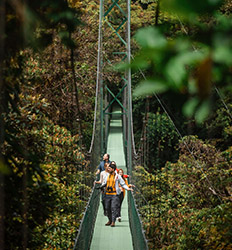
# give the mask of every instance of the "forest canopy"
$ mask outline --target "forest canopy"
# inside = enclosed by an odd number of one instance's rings
[[[114,73],[132,69],[133,115],[133,122],[136,148],[138,156],[133,158],[133,172],[131,177],[136,186],[134,194],[150,249],[231,249],[232,215],[231,207],[232,181],[232,43],[231,0],[171,0],[132,0],[131,5],[131,62],[110,67],[105,74],[106,81],[111,83],[113,92],[119,91],[119,83],[112,77]],[[90,160],[88,151],[91,141],[94,116],[95,88],[97,72],[99,1],[58,0],[25,1],[19,0],[1,0],[0,5],[0,249],[73,249],[75,238],[93,186],[95,166]],[[110,49],[113,40],[104,41],[105,50]],[[116,43],[115,49],[122,45]]]

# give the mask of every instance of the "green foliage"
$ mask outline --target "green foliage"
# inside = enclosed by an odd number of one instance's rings
[[[83,127],[86,145],[90,142],[89,128],[93,126],[89,122],[92,114],[89,110],[95,101],[91,95],[94,91],[95,78],[90,82],[87,72],[94,72],[95,62],[91,59],[92,66],[82,68],[83,72],[75,74],[79,69],[79,64],[70,58],[71,51],[77,59],[76,43],[80,33],[73,34],[80,23],[80,9],[84,10],[82,2],[76,1],[49,1],[45,0],[40,2],[30,1],[21,3],[20,1],[5,1],[0,9],[1,21],[6,20],[0,28],[0,33],[5,35],[0,37],[1,54],[0,65],[1,118],[0,149],[0,172],[9,175],[4,177],[5,185],[1,185],[1,193],[6,196],[5,204],[6,212],[0,210],[0,217],[5,216],[5,227],[1,224],[6,236],[5,245],[10,249],[20,249],[24,248],[37,249],[72,249],[74,242],[74,238],[92,186],[92,174],[87,172],[88,161],[84,158],[82,141],[76,120],[77,106],[73,96],[74,90],[74,84],[78,82],[78,86],[87,82],[82,93],[80,116],[84,114],[85,122]],[[73,79],[79,74],[81,79]],[[87,58],[85,53],[79,57]]]
[[[231,165],[232,161],[231,154],[232,147],[221,153],[213,146],[202,141],[193,136],[183,138],[180,144],[180,155],[177,163],[167,163],[165,167],[153,174],[148,172],[142,167],[136,167],[134,173],[134,177],[140,192],[136,192],[137,203],[141,214],[149,243],[149,249],[231,249],[231,226],[232,222],[231,211]]]
[[[141,81],[134,92],[134,95],[137,96],[143,96],[150,95],[152,93],[161,93],[167,90],[167,87],[163,82],[154,80],[155,79],[146,79],[148,80]]]
[[[32,165],[35,169],[33,170],[39,171],[39,165],[43,160],[45,156],[44,149],[45,151],[45,139],[39,132],[42,128],[47,122],[45,118],[44,112],[47,106],[48,105],[44,99],[40,100],[40,96],[34,96],[36,97],[20,95],[20,105],[17,112],[11,108],[9,114],[4,113],[4,119],[6,131],[5,132],[5,136],[6,140],[2,148],[2,152],[4,156],[6,162],[12,166],[12,171],[14,171],[14,167],[19,168],[20,172],[26,161],[28,165]]]
[[[216,111],[209,118],[205,123],[206,125],[207,131],[209,135],[212,139],[211,139],[214,144],[219,148],[223,150],[225,150],[230,143],[232,138],[232,134],[231,117],[232,105],[229,103],[231,102],[229,98],[225,98],[225,99],[227,103],[227,108],[221,103]]]
[[[80,23],[78,19],[79,11],[69,7],[67,1],[60,0],[56,1],[45,0],[38,2],[34,1],[30,1],[26,3],[15,4],[8,0],[6,1],[5,22],[6,26],[5,33],[6,31],[5,42],[5,46],[11,53],[11,57],[16,52],[26,47],[29,47],[38,50],[42,49],[52,42],[53,36],[53,30],[57,30],[61,37],[62,43],[69,47],[74,47],[74,42],[68,34],[64,36],[64,32],[72,33]],[[4,53],[4,58],[9,57],[8,53]],[[15,38],[17,38],[17,42],[15,42]]]
[[[88,162],[81,153],[78,135],[72,136],[70,131],[65,128],[54,124],[47,118],[45,114],[49,104],[39,96],[21,95],[18,110],[20,112],[10,112],[5,117],[5,122],[7,130],[6,138],[10,138],[4,144],[1,150],[7,162],[12,174],[6,178],[6,182],[5,191],[8,197],[5,202],[8,208],[6,215],[6,230],[7,234],[6,241],[10,249],[21,246],[21,235],[18,233],[26,222],[22,213],[25,204],[27,204],[26,211],[27,224],[29,228],[27,245],[34,249],[49,249],[53,248],[60,249],[72,249],[77,229],[89,195],[93,177],[91,173],[87,171]],[[26,188],[22,184],[26,177]],[[21,194],[27,193],[26,197]]]
[[[80,226],[80,221],[82,217],[82,213],[85,207],[90,188],[84,183],[91,175],[78,170],[76,166],[69,165],[65,167],[53,164],[42,165],[46,177],[46,181],[51,187],[50,193],[46,193],[46,197],[55,197],[55,205],[42,225],[37,225],[33,232],[33,240],[31,244],[35,246],[41,246],[41,249],[72,249],[77,228]]]
[[[1,115],[0,119],[1,135],[0,171],[6,175],[4,188],[5,196],[5,225],[7,249],[22,249],[24,244],[21,232],[26,233],[27,247],[31,249],[72,249],[77,229],[86,204],[93,176],[89,171],[89,163],[85,158],[81,147],[83,141],[88,145],[91,137],[95,86],[99,4],[94,1],[82,2],[73,0],[27,1],[27,6],[14,5],[17,1],[6,1],[4,41],[0,40],[0,45],[5,44],[3,56],[0,60]],[[231,141],[231,121],[229,116],[231,105],[228,110],[217,104],[214,113],[206,121],[208,129],[201,132],[215,145],[225,151],[220,154],[215,147],[193,137],[187,138],[180,145],[180,156],[177,163],[167,163],[165,168],[158,170],[153,174],[140,167],[136,171],[136,184],[141,185],[140,190],[148,203],[138,200],[139,207],[143,217],[147,235],[150,240],[151,248],[193,249],[197,247],[207,249],[230,248],[231,230],[231,167],[232,148],[227,149]],[[132,51],[140,50],[131,66],[136,71],[140,68],[147,72],[147,80],[138,85],[135,95],[142,94],[146,96],[155,93],[165,93],[164,97],[169,98],[168,92],[188,94],[190,98],[183,107],[183,111],[188,118],[195,117],[200,123],[207,117],[213,101],[211,97],[212,81],[219,87],[223,86],[226,93],[230,90],[231,75],[229,71],[231,67],[231,25],[230,18],[231,8],[229,0],[221,10],[225,17],[216,11],[221,1],[190,2],[178,1],[162,1],[167,8],[159,13],[157,21],[155,17],[157,13],[157,1],[142,0],[131,4],[132,16],[131,22],[132,34],[139,28],[147,24],[161,26],[157,28],[144,28],[135,35],[137,45],[133,40]],[[152,115],[151,111],[157,110],[158,103],[151,99],[148,123],[148,139],[151,146],[148,153],[151,163],[147,167],[164,165],[165,160],[176,160],[174,145],[176,134],[168,118],[159,112]],[[145,111],[144,99],[136,99],[135,112],[136,131],[139,137]],[[74,91],[73,81],[79,89],[80,117],[82,121],[84,140],[80,135],[76,119],[77,109],[73,95]],[[76,79],[73,79],[72,68],[70,60],[70,48],[75,55],[74,68]],[[183,27],[175,13],[166,12],[169,7],[177,10],[184,23]],[[109,70],[106,74],[107,81],[118,81]],[[178,96],[175,100],[175,116],[181,108]],[[183,38],[183,33],[186,29],[190,36]],[[186,143],[193,152],[194,159],[186,147]],[[115,44],[115,52],[120,48],[120,44]],[[135,74],[136,83],[142,78]],[[109,49],[109,43],[105,42],[105,50]],[[80,25],[80,18],[85,25]],[[199,51],[194,53],[193,48]],[[183,119],[178,119],[181,124]]]
[[[197,16],[205,14],[205,13],[212,14],[222,5],[223,1],[221,0],[212,1],[208,0],[204,1],[205,2],[198,0],[193,2],[189,0],[190,1],[178,0],[171,1],[169,0],[165,0],[163,1],[162,2],[163,8],[183,14],[189,17],[189,14],[192,18],[193,16],[197,17]]]
[[[153,27],[148,27],[140,29],[135,35],[135,39],[140,47],[139,53],[135,57],[130,66],[136,72],[139,68],[148,72],[146,76],[147,80],[140,82],[134,92],[134,96],[143,96],[170,91],[178,97],[178,95],[188,95],[189,99],[183,105],[183,112],[188,117],[194,117],[199,124],[205,121],[212,109],[212,91],[213,87],[212,83],[229,88],[229,84],[231,80],[229,69],[232,64],[231,58],[232,58],[231,52],[232,36],[228,33],[231,28],[230,17],[220,14],[219,9],[223,1],[199,1],[191,3],[182,1],[163,1],[163,13],[170,9],[171,15],[175,15],[176,22],[180,19],[177,13],[181,13],[181,17],[186,15],[185,26],[181,22],[179,23],[184,32],[191,31],[190,35],[183,37],[183,33],[174,32],[175,37],[167,37],[164,25]],[[206,16],[210,13],[212,17]]]
[[[17,111],[17,106],[18,96],[20,92],[20,85],[25,82],[23,71],[24,61],[25,58],[22,50],[29,47],[40,51],[50,44],[52,40],[54,29],[58,32],[66,32],[65,40],[62,40],[65,45],[70,45],[73,49],[73,42],[71,38],[71,34],[75,29],[79,23],[77,17],[78,11],[69,7],[67,1],[60,0],[58,1],[49,1],[45,0],[38,2],[32,1],[20,3],[20,2],[5,1],[1,6],[0,10],[1,20],[2,23],[0,33],[2,34],[0,38],[1,53],[0,64],[1,71],[0,75],[1,111],[0,127],[4,130],[4,124],[2,115],[5,113],[7,114],[9,110],[9,106],[13,107],[14,111]],[[0,141],[2,145],[4,139],[4,131],[2,131]],[[67,37],[67,32],[69,33],[69,37]],[[2,158],[0,162],[4,162]]]
[[[153,168],[158,169],[165,165],[167,160],[176,160],[177,156],[177,153],[175,149],[176,143],[178,140],[178,136],[173,125],[169,119],[166,114],[160,114],[158,111],[156,114],[150,113],[148,114],[147,135],[147,141],[149,145],[149,155],[147,164],[150,170]]]
[[[50,104],[47,110],[49,117],[54,123],[67,128],[74,134],[80,133],[78,119],[81,121],[82,129],[82,141],[88,149],[90,144],[92,129],[92,123],[93,117],[96,73],[96,65],[97,45],[96,41],[98,34],[97,26],[98,18],[98,5],[94,2],[90,2],[68,1],[71,7],[75,7],[76,11],[80,11],[78,18],[83,22],[75,32],[73,32],[71,37],[77,45],[73,51],[73,68],[72,67],[72,61],[70,57],[70,49],[65,46],[62,42],[60,36],[64,37],[68,37],[69,33],[63,26],[57,30],[51,30],[53,38],[53,42],[43,51],[39,51],[39,53],[34,53],[30,50],[24,51],[23,55],[25,59],[24,70],[25,83],[29,84],[25,90],[33,95],[40,94],[49,101]],[[79,103],[79,112],[77,105],[76,96],[74,95],[76,91],[77,86]],[[75,73],[73,76],[73,69],[74,68]]]

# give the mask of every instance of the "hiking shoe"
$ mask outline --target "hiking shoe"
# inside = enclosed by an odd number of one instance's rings
[[[112,222],[111,225],[111,227],[115,227],[115,222]]]
[[[109,221],[104,225],[106,226],[110,226],[111,224],[111,222]]]

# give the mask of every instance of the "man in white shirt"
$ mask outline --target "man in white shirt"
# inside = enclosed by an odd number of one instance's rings
[[[104,179],[102,184],[101,185],[102,187],[106,186],[105,188],[106,190],[104,200],[105,207],[107,215],[109,221],[104,225],[108,226],[115,227],[115,222],[118,215],[119,214],[120,202],[119,196],[121,192],[121,190],[119,187],[119,183],[121,187],[122,187],[126,190],[131,191],[133,191],[133,189],[128,187],[125,182],[120,175],[116,173],[116,165],[111,163],[108,167],[108,171],[109,173]]]

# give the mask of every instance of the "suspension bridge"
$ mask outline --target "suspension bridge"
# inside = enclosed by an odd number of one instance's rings
[[[111,67],[118,63],[125,62],[130,63],[131,58],[130,43],[130,0],[123,1],[117,0],[100,0],[99,11],[98,55],[97,64],[96,94],[95,101],[94,120],[92,138],[89,154],[90,154],[92,168],[95,170],[100,160],[104,153],[110,154],[110,158],[116,162],[118,168],[121,168],[130,175],[130,182],[133,183],[133,168],[138,157],[135,150],[132,113],[131,82],[131,72],[129,68],[123,72],[113,71]],[[122,222],[117,222],[115,228],[106,227],[107,218],[103,214],[103,210],[100,204],[100,194],[99,190],[93,187],[75,242],[74,250],[99,250],[129,249],[144,250],[148,249],[148,243],[145,236],[133,193],[127,192],[122,208]],[[182,135],[167,111],[165,106],[156,93],[155,95],[156,99],[172,123],[179,137],[183,139]],[[147,205],[149,208],[149,203],[142,197]],[[140,72],[145,79],[144,73],[140,70]],[[191,155],[194,153],[188,148]],[[206,179],[211,187],[211,183]]]
[[[97,215],[92,242],[90,250],[105,249],[133,249],[132,238],[130,232],[129,220],[128,215],[128,202],[126,196],[122,206],[122,222],[120,223],[118,222],[115,228],[109,228],[104,225],[108,220],[103,214],[102,206],[100,206]],[[122,126],[122,122],[118,113],[120,113],[120,109],[117,105],[112,112],[112,117],[110,123],[108,141],[107,147],[107,151],[110,155],[111,158],[117,160],[117,167],[123,169],[126,173],[126,169],[123,145]],[[107,240],[102,240],[106,237],[107,235]]]
[[[98,52],[97,71],[96,90],[94,120],[91,146],[89,152],[93,168],[99,164],[100,158],[105,153],[110,154],[110,159],[115,161],[118,168],[122,168],[124,172],[129,174],[131,183],[133,179],[132,170],[133,160],[136,156],[133,133],[132,108],[131,89],[131,74],[130,69],[123,72],[112,71],[112,66],[118,63],[125,62],[130,63],[131,54],[130,49],[130,0],[124,1],[115,0],[111,1],[107,0],[100,0],[99,15]],[[139,215],[134,200],[133,193],[127,192],[122,207],[122,222],[116,222],[116,227],[113,228],[104,226],[108,219],[103,214],[103,209],[100,203],[100,191],[93,187],[75,242],[74,249],[83,250],[94,250],[133,249],[144,250],[148,249]]]

